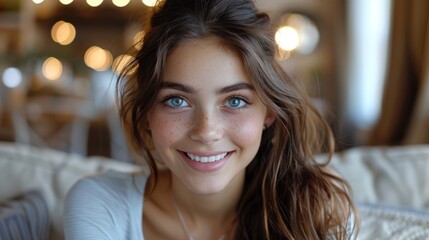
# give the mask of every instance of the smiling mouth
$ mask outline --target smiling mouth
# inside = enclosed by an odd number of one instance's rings
[[[188,157],[190,159],[197,162],[206,163],[210,163],[218,161],[224,159],[229,153],[227,152],[215,155],[209,156],[200,156],[196,155],[186,152],[185,153]]]

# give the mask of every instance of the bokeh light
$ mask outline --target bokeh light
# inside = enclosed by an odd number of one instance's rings
[[[112,2],[115,6],[119,7],[123,7],[129,4],[130,0],[112,0]]]
[[[42,72],[44,77],[49,80],[57,80],[61,77],[63,69],[63,67],[61,61],[53,57],[50,57],[44,61],[42,68]]]
[[[97,7],[102,4],[103,0],[86,0],[87,4],[92,7]]]
[[[157,1],[158,0],[142,0],[142,1],[146,6],[150,7],[154,7],[156,5]]]
[[[14,88],[20,85],[23,79],[21,71],[19,69],[12,67],[5,69],[2,76],[4,85],[9,88]]]
[[[314,22],[308,17],[306,15],[294,13],[290,13],[282,16],[280,20],[280,26],[276,32],[275,39],[280,51],[289,56],[291,51],[302,54],[307,55],[313,52],[316,48],[319,42],[320,37],[318,28]]]
[[[33,0],[33,3],[38,4],[42,3],[44,0]]]
[[[318,44],[320,36],[319,37],[319,32],[314,22],[304,15],[295,13],[295,14],[286,15],[285,24],[295,29],[297,32],[300,40],[299,45],[296,49],[296,51],[302,54],[309,54],[314,51]]]
[[[285,27],[281,27],[276,31],[275,36],[275,40],[279,47],[283,50],[290,51],[295,50],[298,46],[300,42],[300,39],[297,30],[289,26],[283,26]]]
[[[51,36],[54,41],[57,42],[62,45],[67,45],[71,43],[75,39],[76,35],[76,30],[74,26],[70,23],[63,21],[58,21],[58,22],[54,24],[51,30]]]
[[[84,59],[85,64],[89,67],[97,71],[102,71],[106,70],[111,66],[113,59],[112,54],[107,50],[101,48],[97,46],[92,46],[85,52]]]
[[[135,59],[131,56],[126,54],[116,57],[115,60],[113,62],[112,66],[112,70],[118,75],[122,72],[127,64],[134,60]]]
[[[62,3],[63,5],[67,5],[73,2],[73,0],[59,0],[61,4]]]
[[[133,38],[133,44],[136,49],[140,50],[142,47],[143,43],[143,39],[145,35],[145,32],[144,31],[140,31],[136,33]]]

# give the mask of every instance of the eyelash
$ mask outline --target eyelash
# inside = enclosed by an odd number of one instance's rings
[[[174,110],[178,110],[187,106],[177,106],[177,107],[169,105],[167,102],[172,99],[177,98],[182,100],[188,104],[186,105],[190,105],[186,98],[182,96],[174,94],[170,94],[162,98],[161,103],[165,106],[169,108]]]
[[[240,95],[234,95],[227,98],[224,105],[229,109],[230,109],[233,111],[238,111],[242,110],[246,108],[251,104],[247,99],[247,98]],[[180,95],[172,94],[170,94],[162,98],[162,100],[160,102],[165,106],[169,108],[174,110],[178,110],[188,106],[180,106],[174,107],[176,106],[170,106],[172,105],[167,103],[170,99],[178,98],[187,103],[187,105],[190,105],[188,100],[184,97]],[[233,99],[237,99],[244,102],[244,106],[234,107],[230,107],[226,106],[227,103]]]
[[[245,97],[239,95],[235,95],[230,97],[225,101],[225,104],[229,102],[229,101],[233,99],[237,99],[244,102],[244,106],[236,107],[228,107],[228,108],[233,110],[234,111],[239,111],[244,109],[247,108],[250,103]]]

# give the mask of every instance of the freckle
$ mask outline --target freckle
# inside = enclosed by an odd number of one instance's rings
[[[163,123],[163,125],[167,124],[168,121],[166,120],[164,120],[160,118],[158,120],[159,123]]]

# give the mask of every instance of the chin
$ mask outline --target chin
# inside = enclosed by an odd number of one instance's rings
[[[216,182],[210,181],[212,180],[208,181],[200,180],[198,181],[194,181],[190,184],[186,186],[190,189],[191,193],[192,192],[199,195],[211,195],[215,194],[220,193],[226,189],[228,184],[227,182],[219,182],[219,180],[213,180]],[[193,184],[198,182],[198,185]]]

